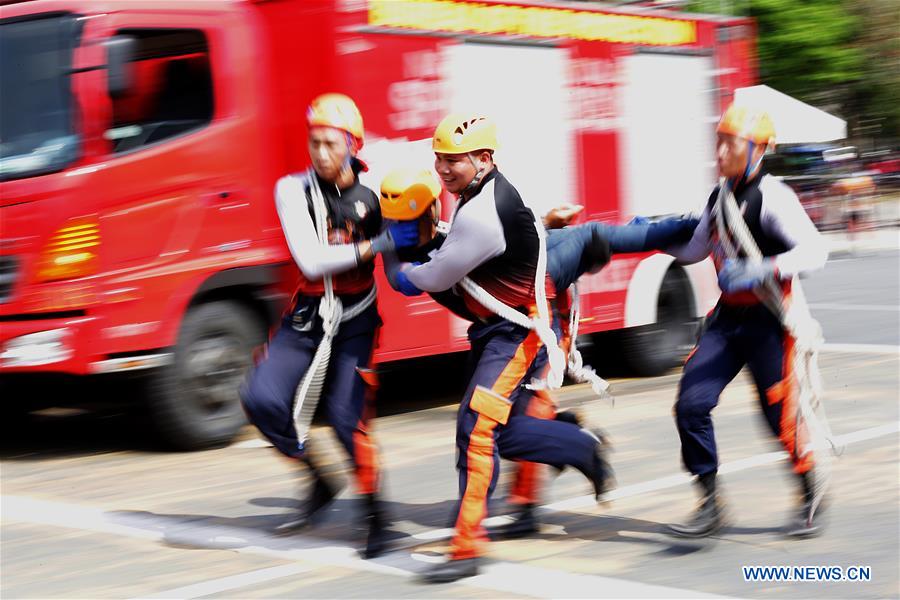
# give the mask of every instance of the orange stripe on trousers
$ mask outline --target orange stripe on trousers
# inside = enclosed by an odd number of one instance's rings
[[[770,406],[782,401],[779,438],[792,460],[795,472],[799,474],[807,472],[813,465],[813,458],[811,452],[800,457],[799,450],[808,445],[808,431],[801,425],[798,432],[797,414],[798,406],[798,385],[793,370],[793,358],[795,341],[792,336],[784,333],[783,379],[766,390],[766,396]]]
[[[487,511],[487,495],[493,474],[494,462],[493,458],[495,421],[479,414],[475,426],[469,436],[467,455],[467,479],[456,524],[456,532],[451,543],[451,559],[461,559],[470,558],[481,554],[480,547],[486,536],[481,525]],[[541,344],[536,332],[531,331],[517,348],[513,356],[492,386],[491,391],[508,399],[514,390],[518,387],[538,353]]]
[[[352,435],[353,442],[356,483],[358,493],[366,495],[376,493],[378,489],[379,468],[377,447],[369,434],[369,423],[375,416],[375,396],[379,385],[377,372],[368,367],[357,367],[357,373],[363,381],[366,388],[362,413],[355,430]],[[380,331],[380,327],[376,330],[368,365],[372,365],[374,353],[377,347]]]
[[[493,473],[493,450],[494,444],[493,435],[497,422],[480,414],[469,437],[467,456],[467,477],[466,488],[460,506],[460,510],[456,524],[456,533],[451,543],[451,556],[453,560],[470,558],[480,555],[480,546],[487,537],[481,525],[487,511],[487,496]]]

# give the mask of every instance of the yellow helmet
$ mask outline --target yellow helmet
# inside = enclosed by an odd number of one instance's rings
[[[740,138],[746,139],[756,144],[767,145],[774,142],[775,136],[774,126],[770,117],[765,111],[749,107],[731,104],[722,117],[717,128],[717,132],[733,135]]]
[[[450,154],[463,154],[478,150],[486,149],[494,151],[499,147],[497,140],[496,126],[492,119],[483,115],[454,113],[447,116],[441,121],[434,132],[432,148],[436,152]]]
[[[326,93],[315,98],[310,104],[307,110],[307,122],[309,126],[323,126],[330,127],[344,131],[355,137],[361,148],[364,141],[364,130],[362,116],[354,101],[346,95],[337,93]]]
[[[382,179],[380,201],[381,211],[384,218],[401,221],[405,221],[417,219],[430,207],[434,204],[441,191],[441,186],[430,170],[418,170],[399,168],[391,171]]]

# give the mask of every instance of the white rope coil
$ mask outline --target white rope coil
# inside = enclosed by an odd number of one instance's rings
[[[572,297],[569,324],[569,329],[571,341],[569,351],[567,366],[569,376],[576,382],[590,384],[594,392],[601,397],[608,395],[609,383],[600,377],[591,366],[584,365],[582,356],[577,347],[577,338],[580,319],[580,298],[576,282],[570,286]]]

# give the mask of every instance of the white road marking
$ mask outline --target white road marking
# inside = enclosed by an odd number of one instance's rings
[[[259,438],[252,439],[246,440],[232,444],[231,444],[230,448],[268,448],[273,447],[271,442],[267,440]]]
[[[312,570],[314,567],[310,565],[288,564],[234,575],[169,590],[140,598],[145,599],[192,599],[242,588],[253,584],[265,582],[298,574]]]
[[[614,489],[606,495],[605,499],[610,501],[630,497],[677,486],[690,482],[692,478],[687,472]],[[786,460],[788,456],[785,451],[776,451],[757,455],[721,464],[719,468],[719,473],[733,473]],[[900,422],[894,422],[834,437],[834,442],[839,447],[900,432]],[[540,506],[541,511],[554,512],[568,510],[574,510],[591,506],[596,504],[593,494],[590,494]]]
[[[392,552],[378,560],[361,560],[353,548],[347,546],[297,547],[297,543],[310,545],[301,538],[288,539],[274,537],[258,530],[193,522],[186,524],[168,517],[144,513],[112,511],[66,503],[39,500],[27,497],[0,495],[0,517],[5,521],[23,522],[105,533],[198,547],[215,547],[214,540],[228,540],[228,550],[236,552],[264,556],[287,561],[301,561],[307,565],[285,565],[212,580],[156,593],[153,598],[192,598],[227,591],[284,577],[316,567],[340,567],[409,579],[416,577],[417,572],[390,564],[403,564],[403,551]],[[495,561],[487,564],[480,575],[460,581],[463,585],[542,598],[559,598],[561,591],[568,597],[687,597],[697,598],[705,596],[695,591],[647,584],[622,579],[549,570],[533,566]],[[626,498],[687,483],[691,478],[685,474],[677,474],[613,490],[608,496],[609,500]],[[900,429],[900,421],[836,436],[836,444],[845,445],[897,433]],[[786,452],[770,452],[723,464],[719,472],[731,473],[786,460]],[[544,511],[572,510],[594,505],[593,494],[541,506]],[[411,536],[419,540],[438,539],[450,535],[451,529],[442,529]],[[432,558],[415,552],[413,560],[432,562]]]
[[[566,573],[564,578],[560,578],[560,572],[531,565],[503,562],[489,564],[480,575],[462,581],[468,586],[472,585],[498,591],[541,598],[696,598],[700,599],[725,597],[665,586],[660,586],[601,576]]]
[[[856,311],[896,312],[900,312],[900,306],[894,305],[851,304],[828,303],[812,303],[807,306],[813,310],[825,310]]]
[[[883,354],[896,356],[900,356],[900,346],[887,344],[855,344],[833,343],[825,343],[821,351],[828,352],[843,353],[866,354]]]

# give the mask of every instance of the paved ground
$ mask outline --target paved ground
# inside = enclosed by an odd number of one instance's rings
[[[897,252],[881,252],[831,263],[831,277],[807,281],[808,296],[830,337],[822,362],[832,427],[846,449],[835,465],[829,529],[821,539],[786,541],[779,532],[793,505],[795,490],[778,447],[766,435],[748,379],[743,374],[728,388],[715,414],[725,490],[734,524],[710,544],[694,546],[674,541],[661,532],[662,524],[683,518],[694,506],[695,494],[679,466],[677,437],[670,414],[678,373],[646,380],[615,379],[616,406],[592,399],[582,386],[568,387],[562,395],[563,405],[577,406],[612,434],[619,485],[609,505],[595,506],[586,482],[575,473],[564,473],[547,487],[540,535],[531,539],[493,543],[483,575],[460,583],[426,588],[415,577],[444,550],[455,485],[453,465],[454,367],[446,365],[441,377],[450,381],[441,392],[425,394],[410,411],[409,400],[385,399],[386,415],[377,421],[377,435],[384,451],[388,498],[397,538],[395,551],[375,561],[361,561],[354,553],[364,534],[357,527],[352,493],[346,490],[316,529],[290,538],[273,537],[267,531],[291,514],[300,483],[291,464],[277,458],[249,432],[240,443],[224,449],[188,454],[167,454],[145,449],[138,424],[114,415],[47,415],[2,443],[2,540],[0,596],[5,598],[258,597],[348,598],[353,597],[699,597],[704,594],[756,598],[897,597],[900,583],[900,484],[898,480],[898,380],[897,313],[884,307],[897,305]],[[745,582],[741,566],[868,566],[871,582]],[[838,327],[857,315],[860,321],[845,331]],[[500,492],[493,513],[505,512]]]

